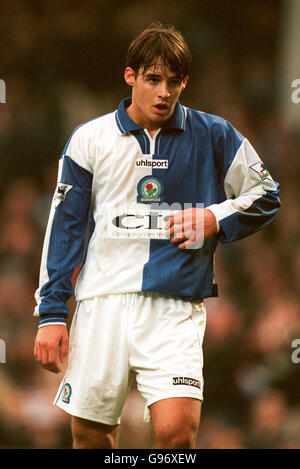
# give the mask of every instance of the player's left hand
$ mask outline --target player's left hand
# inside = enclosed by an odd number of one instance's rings
[[[180,249],[190,249],[194,248],[196,242],[199,247],[204,240],[215,234],[218,230],[215,216],[209,209],[197,208],[184,209],[186,210],[179,211],[174,214],[170,215],[165,227],[170,237],[171,242],[176,245]]]

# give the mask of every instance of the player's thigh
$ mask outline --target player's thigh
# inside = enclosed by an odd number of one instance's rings
[[[162,399],[154,403],[149,407],[154,435],[156,448],[185,448],[189,449],[194,447],[198,431],[201,412],[201,400],[195,398],[183,397],[170,398]]]
[[[107,425],[73,416],[72,415],[71,421],[71,425],[73,440],[73,445],[74,449],[112,449],[116,448],[118,435],[119,425]]]

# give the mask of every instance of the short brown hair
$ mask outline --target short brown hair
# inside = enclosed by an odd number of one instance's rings
[[[161,58],[163,64],[169,68],[172,72],[176,73],[176,76],[182,79],[188,75],[190,70],[191,56],[190,50],[188,45],[182,34],[172,25],[164,25],[159,22],[153,23],[135,38],[130,45],[127,54],[126,66],[132,68],[136,75],[141,68],[144,75],[150,66],[155,64],[155,59]]]

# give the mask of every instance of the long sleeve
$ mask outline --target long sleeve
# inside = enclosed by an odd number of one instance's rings
[[[37,305],[34,312],[34,316],[39,316],[39,326],[49,323],[64,323],[68,313],[66,302],[73,294],[71,278],[75,268],[82,260],[84,255],[84,242],[87,229],[90,208],[91,188],[93,177],[87,166],[83,167],[83,163],[77,155],[80,155],[81,151],[77,135],[69,140],[59,162],[59,167],[57,185],[52,202],[51,208],[44,241],[40,271],[39,288],[34,292]],[[73,155],[68,157],[67,152]]]
[[[241,239],[265,227],[273,220],[281,205],[279,197],[280,187],[278,183],[274,181],[258,155],[248,140],[244,138],[229,125],[226,136],[219,139],[219,145],[218,150],[223,152],[223,162],[220,171],[220,178],[223,190],[226,196],[226,200],[218,204],[213,204],[209,208],[214,214],[220,227],[219,234],[221,242],[226,243]],[[237,148],[236,152],[231,151],[235,144]]]

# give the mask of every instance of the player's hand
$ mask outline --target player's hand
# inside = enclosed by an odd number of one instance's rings
[[[34,349],[34,356],[36,361],[40,363],[45,369],[58,374],[61,370],[58,360],[59,359],[61,363],[65,363],[68,355],[68,336],[67,327],[64,325],[46,325],[39,328],[36,337]]]
[[[198,208],[191,208],[185,210],[179,211],[174,214],[170,215],[168,222],[166,224],[166,230],[168,230],[171,242],[176,245],[180,249],[194,248],[195,243],[199,243],[213,235],[218,231],[215,215],[208,209]]]

